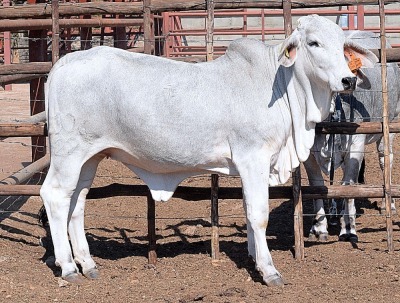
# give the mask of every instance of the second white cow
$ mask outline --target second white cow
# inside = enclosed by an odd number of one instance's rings
[[[308,158],[314,139],[314,125],[328,116],[333,92],[355,89],[355,78],[346,64],[344,50],[359,56],[365,66],[372,66],[377,58],[367,50],[346,39],[341,28],[327,19],[316,15],[299,18],[297,29],[280,45],[270,47],[251,39],[240,39],[231,43],[225,55],[210,63],[191,64],[104,47],[69,54],[59,60],[50,73],[47,84],[46,101],[51,158],[49,171],[40,192],[47,211],[54,247],[56,262],[62,268],[62,277],[71,282],[80,282],[81,278],[76,263],[80,264],[85,277],[97,278],[98,271],[89,251],[84,229],[84,215],[85,199],[93,180],[98,163],[105,157],[109,156],[122,162],[140,177],[148,186],[154,199],[158,201],[168,201],[181,181],[190,176],[213,172],[231,175],[240,175],[243,187],[244,205],[247,217],[248,250],[267,285],[283,285],[283,280],[273,263],[265,237],[269,214],[269,186],[286,182],[292,170]],[[71,239],[72,251],[67,237]]]

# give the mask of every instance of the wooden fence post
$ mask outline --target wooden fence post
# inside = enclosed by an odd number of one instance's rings
[[[148,54],[152,54],[153,50],[153,45],[152,36],[153,38],[152,29],[152,24],[151,9],[150,4],[151,6],[151,0],[143,0],[143,18],[144,26],[143,24],[144,36],[144,53]]]
[[[148,258],[148,263],[152,265],[156,265],[157,260],[156,245],[156,225],[155,218],[156,214],[155,207],[155,202],[151,195],[149,191],[147,198],[148,210],[147,214],[148,224],[148,239],[149,243]],[[143,18],[144,26],[143,24],[144,32],[144,54],[152,54],[152,48],[151,35],[152,28],[151,21],[151,7],[150,9],[151,0],[143,0]]]
[[[148,232],[148,239],[149,243],[148,256],[148,263],[152,265],[156,265],[157,261],[156,244],[156,236],[155,215],[155,202],[151,195],[150,190],[149,191],[147,197],[147,210]]]
[[[295,258],[298,260],[304,260],[304,243],[303,220],[303,209],[302,202],[301,181],[301,177],[300,166],[295,169],[292,175],[293,191],[294,217],[294,225],[295,247]],[[288,37],[292,32],[292,25],[291,4],[291,0],[283,0],[284,27],[285,33],[285,37]]]
[[[52,0],[52,4],[51,2],[52,8],[52,64],[54,65],[57,61],[59,58],[59,4],[58,0]]]
[[[92,28],[85,27],[81,27],[80,30],[80,39],[81,45],[80,49],[82,50],[86,50],[91,48],[92,32]],[[85,19],[91,19],[91,15],[82,15],[84,16],[80,16],[80,18]],[[86,0],[79,0],[80,3],[84,3],[89,2]]]
[[[379,0],[380,28],[381,52],[381,59],[380,57],[381,65],[382,91],[383,105],[383,125],[384,147],[384,188],[386,215],[387,239],[388,250],[390,253],[394,251],[393,244],[393,230],[391,212],[391,186],[390,163],[389,129],[389,116],[388,93],[387,80],[386,47],[385,13],[384,8],[384,0]]]
[[[29,30],[29,62],[47,62],[47,30]],[[45,78],[41,76],[40,78],[34,79],[30,81],[30,109],[31,115],[37,114],[45,110],[44,97],[44,88]],[[46,155],[46,136],[32,136],[31,142],[32,146],[32,163]],[[28,0],[28,4],[43,3],[43,0]]]
[[[11,52],[11,32],[7,31],[5,31],[4,34],[4,43],[3,47],[4,47],[3,51],[4,57],[4,64],[10,64],[12,63]],[[11,91],[12,89],[12,85],[10,84],[5,84],[4,87],[5,91]],[[10,0],[3,0],[3,7],[10,6]]]
[[[216,174],[212,174],[211,177],[211,224],[212,228],[211,243],[211,255],[213,261],[219,259],[219,223],[218,206],[218,202],[219,176]],[[214,56],[213,40],[214,30],[214,0],[207,0],[207,8],[206,31],[206,61],[212,61]]]

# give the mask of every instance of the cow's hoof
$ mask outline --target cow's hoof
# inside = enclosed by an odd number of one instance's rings
[[[328,240],[328,233],[324,233],[316,234],[314,232],[310,232],[309,237],[308,235],[308,240],[310,241],[314,241],[327,242]]]
[[[339,236],[339,241],[346,242],[357,243],[358,241],[358,236],[355,234],[349,233],[351,234],[343,234]]]
[[[84,283],[84,281],[83,277],[79,274],[74,272],[66,275],[62,277],[64,280],[70,283],[80,285]]]
[[[283,287],[285,285],[284,281],[280,275],[279,274],[275,274],[275,275],[270,276],[265,279],[264,280],[267,285],[267,286],[272,287]]]
[[[99,274],[100,274],[98,269],[96,268],[92,268],[87,271],[83,272],[83,274],[86,278],[91,279],[97,279],[99,278]]]
[[[328,240],[328,233],[322,233],[318,235],[318,240],[321,242],[327,242]]]
[[[310,232],[308,238],[309,241],[317,241],[317,236],[312,232]]]

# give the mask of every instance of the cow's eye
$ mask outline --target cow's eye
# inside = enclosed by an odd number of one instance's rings
[[[318,42],[314,41],[310,41],[309,43],[308,41],[308,45],[311,47],[319,47],[320,46]]]

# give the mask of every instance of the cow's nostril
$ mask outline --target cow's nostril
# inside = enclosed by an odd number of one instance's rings
[[[357,78],[355,77],[346,77],[342,79],[342,83],[344,88],[344,90],[354,90],[356,88],[356,84]]]

